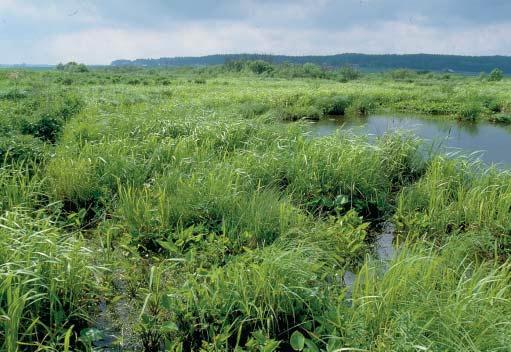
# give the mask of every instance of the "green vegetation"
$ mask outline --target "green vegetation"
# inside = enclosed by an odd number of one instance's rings
[[[511,249],[511,174],[464,159],[452,159],[424,153],[423,143],[411,135],[395,132],[374,140],[346,133],[315,139],[305,133],[301,120],[364,114],[384,110],[437,114],[452,118],[509,123],[511,111],[510,80],[492,81],[469,77],[403,70],[363,75],[352,67],[330,70],[314,65],[271,65],[264,61],[233,61],[223,66],[166,70],[114,69],[0,72],[0,351],[93,351],[105,346],[122,351],[319,351],[508,350],[510,345],[511,271],[508,260]],[[374,259],[374,242],[384,221],[395,223],[397,255],[387,263]],[[353,286],[346,285],[342,277],[350,270],[359,273]]]
[[[231,61],[244,60],[261,60],[276,64],[290,63],[300,65],[311,63],[322,66],[339,67],[346,65],[352,65],[373,71],[399,69],[405,67],[423,71],[440,71],[453,70],[457,72],[473,73],[488,72],[498,67],[507,73],[511,73],[511,58],[507,56],[470,56],[427,54],[390,54],[378,55],[346,53],[344,54],[317,56],[296,56],[253,54],[223,54],[198,57],[181,57],[150,59],[124,60],[116,60],[112,62],[112,66],[174,67],[221,65]]]

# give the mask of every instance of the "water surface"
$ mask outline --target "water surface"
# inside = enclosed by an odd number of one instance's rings
[[[341,129],[350,130],[357,134],[364,134],[372,136],[380,136],[387,132],[400,130],[412,132],[421,138],[430,141],[433,145],[440,146],[444,152],[460,152],[466,155],[474,153],[487,164],[498,164],[507,168],[511,167],[511,127],[487,122],[470,123],[457,121],[446,118],[430,118],[414,116],[392,114],[394,115],[373,115],[366,117],[340,117],[311,123],[307,128],[314,136],[324,136],[332,134]]]

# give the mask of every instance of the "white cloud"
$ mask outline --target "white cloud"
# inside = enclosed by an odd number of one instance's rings
[[[471,55],[511,55],[511,23],[461,29],[441,29],[401,22],[386,22],[369,26],[356,26],[340,31],[314,30],[296,30],[284,28],[266,29],[238,22],[211,23],[199,22],[187,22],[160,30],[98,28],[57,35],[46,40],[41,50],[46,51],[45,56],[53,62],[73,60],[97,64],[105,64],[115,59],[126,58],[130,59],[137,58],[172,56],[191,56],[222,53],[257,52],[295,55],[316,54],[330,54],[348,52],[377,53],[441,53]]]
[[[44,1],[32,2],[20,0],[0,0],[0,15],[7,18],[12,17],[16,17],[28,21],[34,21],[31,23],[56,23],[61,24],[65,23],[82,24],[95,24],[98,18],[97,9],[91,4],[84,5],[83,3],[77,0],[67,0],[64,4],[53,1]]]

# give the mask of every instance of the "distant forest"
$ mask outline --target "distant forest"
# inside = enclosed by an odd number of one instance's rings
[[[312,63],[326,67],[337,67],[345,65],[352,65],[364,70],[384,70],[402,68],[436,71],[451,71],[463,73],[470,73],[489,72],[495,68],[499,68],[507,74],[511,74],[511,56],[467,56],[423,54],[389,55],[345,54],[322,56],[295,56],[252,54],[220,54],[197,57],[179,57],[152,59],[118,60],[111,62],[112,66],[170,67],[220,65],[230,61],[243,60],[262,60],[276,64],[286,63],[297,64]]]

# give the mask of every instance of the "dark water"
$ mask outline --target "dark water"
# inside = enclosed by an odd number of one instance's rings
[[[314,136],[324,136],[332,134],[341,129],[348,129],[357,134],[364,134],[374,136],[379,136],[387,132],[399,130],[412,132],[421,138],[431,142],[434,146],[440,146],[443,152],[460,152],[465,155],[473,153],[487,164],[498,164],[502,167],[511,168],[511,127],[484,122],[472,123],[464,123],[444,118],[437,119],[404,115],[373,115],[368,117],[342,117],[311,123],[308,129]]]

